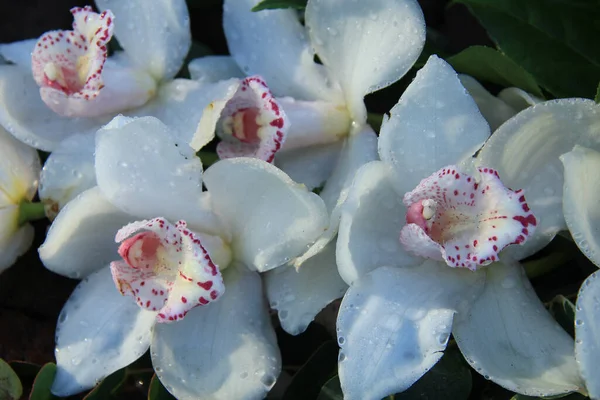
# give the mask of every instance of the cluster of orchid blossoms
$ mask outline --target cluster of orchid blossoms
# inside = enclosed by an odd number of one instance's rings
[[[309,0],[302,25],[294,10],[250,12],[257,0],[225,0],[223,21],[231,56],[208,56],[189,62],[190,79],[175,79],[191,44],[188,15],[184,0],[95,0],[100,14],[88,7],[73,9],[73,30],[48,32],[38,39],[0,45],[0,94],[4,100],[0,112],[0,269],[8,268],[31,244],[34,232],[28,221],[39,218],[41,207],[53,222],[38,253],[47,269],[81,281],[61,311],[56,330],[57,372],[52,391],[61,397],[81,392],[150,351],[155,372],[169,392],[179,399],[262,399],[275,384],[281,369],[281,359],[268,309],[276,310],[282,328],[293,335],[303,332],[321,309],[343,295],[337,322],[340,382],[346,399],[377,399],[407,389],[440,360],[451,334],[471,367],[511,392],[547,397],[576,391],[600,399],[600,377],[593,367],[600,356],[600,280],[595,273],[583,284],[577,303],[575,341],[554,321],[535,294],[518,261],[541,250],[559,231],[568,229],[584,254],[600,267],[598,196],[600,192],[600,106],[587,99],[544,101],[512,87],[494,97],[470,76],[458,76],[444,60],[432,55],[383,122],[378,136],[368,124],[364,96],[397,81],[413,66],[425,43],[425,23],[416,0]],[[197,152],[217,136],[219,161],[204,171]],[[123,50],[109,55],[107,44],[115,35]],[[42,169],[35,149],[51,152]],[[37,191],[42,205],[31,202]]]

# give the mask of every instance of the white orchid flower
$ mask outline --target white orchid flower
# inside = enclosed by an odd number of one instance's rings
[[[216,163],[203,174],[201,163],[194,151],[158,120],[152,117],[133,119],[118,117],[97,133],[95,167],[98,186],[89,189],[67,204],[54,221],[39,252],[46,267],[59,274],[78,278],[85,277],[64,307],[57,326],[56,356],[58,369],[52,391],[62,397],[88,389],[108,374],[128,365],[150,348],[155,371],[167,389],[179,399],[213,398],[218,399],[243,398],[262,399],[275,382],[281,367],[281,361],[263,292],[259,273],[278,267],[299,254],[323,231],[328,221],[325,206],[320,198],[270,164],[253,158],[237,158]]]
[[[534,292],[520,265],[504,255],[498,263],[498,252],[510,244],[526,244],[543,234],[544,213],[529,209],[529,191],[509,190],[502,184],[503,174],[482,164],[471,177],[471,156],[489,136],[489,127],[450,66],[433,55],[405,92],[382,125],[379,141],[380,161],[369,163],[359,170],[343,209],[337,245],[337,261],[341,276],[351,285],[342,302],[338,318],[338,341],[340,345],[339,374],[346,399],[376,399],[407,389],[439,360],[452,333],[465,358],[476,371],[509,390],[529,395],[544,396],[584,390],[576,369],[573,341],[552,318]]]
[[[355,173],[361,165],[376,159],[376,135],[368,124],[364,96],[387,86],[399,79],[411,68],[421,51],[425,40],[425,24],[418,2],[411,0],[381,0],[366,2],[331,0],[309,0],[305,13],[305,27],[299,22],[297,13],[292,10],[270,10],[251,12],[259,0],[226,0],[224,4],[224,28],[232,58],[239,67],[238,72],[230,58],[202,58],[191,62],[192,75],[213,69],[214,64],[234,74],[259,74],[264,77],[289,119],[289,131],[285,142],[275,157],[275,164],[296,180],[311,189],[325,185],[320,193],[331,217],[329,228],[307,252],[293,261],[299,273],[290,268],[269,272],[266,277],[267,294],[272,308],[277,309],[283,328],[290,333],[297,334],[303,331],[323,307],[343,294],[347,286],[340,278],[334,264],[335,242],[340,216],[339,211]],[[314,61],[315,51],[323,65]]]
[[[525,110],[502,126],[490,139],[478,156],[477,163],[495,168],[500,172],[508,185],[521,187],[526,191],[529,204],[536,215],[541,216],[538,230],[541,234],[537,239],[528,243],[522,249],[509,249],[517,256],[522,257],[532,254],[550,242],[557,232],[568,229],[579,248],[595,265],[600,266],[600,242],[597,235],[600,230],[598,201],[600,188],[597,171],[600,166],[600,106],[591,100],[579,99],[560,99],[542,103]],[[583,284],[577,299],[575,355],[591,398],[600,398],[600,382],[597,378],[596,367],[599,350],[597,335],[599,329],[597,301],[600,295],[595,272]]]
[[[27,214],[35,211],[36,204],[31,202],[36,193],[40,170],[40,161],[36,150],[18,141],[0,126],[0,273],[10,267],[16,259],[27,251],[31,245],[34,237],[34,228],[27,221],[36,217]]]
[[[173,79],[181,67],[191,44],[188,11],[184,0],[165,1],[155,0],[99,0],[95,3],[102,12],[98,15],[89,7],[71,9],[74,17],[73,31],[49,31],[36,42],[29,40],[0,46],[0,55],[15,64],[0,67],[0,94],[5,100],[6,107],[0,114],[0,123],[17,138],[34,147],[48,151],[57,149],[62,140],[74,134],[93,133],[117,114],[122,113],[132,116],[155,116],[165,123],[186,142],[190,143],[205,109],[216,99],[248,96],[235,95],[242,84],[238,79],[211,85],[188,79]],[[124,50],[107,57],[107,44],[114,32]]]
[[[493,132],[506,121],[524,109],[544,101],[544,100],[537,97],[521,89],[514,87],[505,88],[501,90],[496,97],[490,93],[474,78],[468,75],[462,74],[458,74],[462,84],[468,91],[470,95],[476,103],[481,113],[489,124]]]

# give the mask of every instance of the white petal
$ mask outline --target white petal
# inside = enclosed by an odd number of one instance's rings
[[[128,223],[134,221],[134,217],[119,210],[106,199],[98,187],[94,187],[84,192],[68,203],[61,211],[52,224],[43,243],[39,249],[40,259],[49,270],[71,278],[81,278],[86,276],[111,262],[120,259],[114,238],[118,230]]]
[[[514,189],[523,189],[529,205],[539,222],[535,234],[522,246],[514,246],[505,252],[518,260],[535,253],[549,242],[559,230],[567,229],[562,212],[563,174],[563,167],[558,157],[572,150],[575,143],[599,151],[598,140],[600,133],[600,106],[590,100],[578,99],[562,99],[545,102],[528,108],[509,120],[494,133],[479,153],[477,161],[478,165],[496,169],[505,185]]]
[[[172,324],[160,324],[155,327],[151,348],[152,360],[157,376],[169,391],[180,400],[205,399],[262,399],[273,385],[281,369],[281,360],[274,331],[271,325],[263,295],[259,275],[235,264],[223,272],[226,288],[226,292],[218,301],[206,307],[198,307],[191,310],[183,320]]]
[[[180,68],[191,44],[190,22],[187,7],[184,0],[97,0],[96,5],[102,10],[110,9],[115,15],[115,35],[129,58],[141,69],[148,71],[156,80],[169,79],[176,75]]]
[[[358,169],[367,163],[378,159],[377,148],[377,137],[371,126],[365,125],[361,130],[351,135],[345,142],[334,170],[320,195],[324,200],[329,211],[331,212],[335,206],[343,202],[347,196],[349,188]]]
[[[185,143],[190,144],[202,118],[207,118],[203,115],[207,109],[212,110],[212,102],[221,99],[234,85],[238,87],[236,81],[226,81],[210,85],[202,82],[185,79],[176,79],[160,86],[156,97],[143,107],[125,114],[138,117],[151,116],[156,117],[173,131],[177,138]],[[213,125],[210,139],[201,145],[209,142],[214,136],[214,127]]]
[[[81,281],[75,289],[61,311],[56,330],[56,347],[55,351],[57,371],[52,388],[53,394],[63,397],[69,396],[91,388],[105,377],[119,369],[127,366],[144,354],[149,347],[152,327],[155,321],[156,313],[141,309],[128,297],[122,296],[115,287],[109,268],[105,267]]]
[[[337,243],[337,262],[341,277],[349,284],[370,271],[382,265],[399,266],[415,265],[419,259],[408,254],[403,248],[399,240],[400,232],[405,223],[406,209],[402,202],[402,197],[395,191],[390,178],[394,173],[382,162],[375,161],[365,165],[357,173],[345,204],[342,208],[342,212]]]
[[[294,265],[298,268],[306,260],[318,253],[335,238],[338,232],[343,205],[346,200],[351,185],[358,169],[367,163],[372,161],[377,160],[377,137],[373,130],[366,124],[360,131],[352,134],[345,142],[332,175],[328,179],[323,190],[320,194],[325,203],[330,214],[330,222],[327,231],[300,257],[295,260]]]
[[[425,43],[425,24],[422,12],[417,2],[413,0],[377,0],[352,2],[344,0],[311,0],[307,5],[305,17],[312,43],[319,57],[337,79],[342,87],[348,107],[354,120],[360,123],[366,121],[366,110],[362,100],[365,95],[389,85],[404,75],[416,61]]]
[[[35,149],[22,143],[0,126],[0,206],[11,204],[15,205],[24,201],[28,201],[32,200],[36,192],[41,168],[39,157]]]
[[[500,125],[517,113],[521,109],[515,109],[506,103],[490,93],[475,79],[469,75],[459,74],[459,78],[462,85],[466,88],[473,99],[476,103],[481,113],[488,123],[492,131],[496,130]]]
[[[308,191],[305,187],[294,182],[284,173],[272,165],[258,159],[244,158],[237,158],[220,161],[209,168],[205,173],[205,184],[210,194],[214,210],[229,224],[233,235],[232,246],[235,259],[243,262],[251,268],[263,272],[281,265],[296,257],[321,235],[328,225],[328,215],[323,201],[315,194]]]
[[[582,252],[595,264],[600,267],[600,211],[598,207],[598,199],[600,195],[600,178],[597,173],[600,169],[600,152],[576,145],[572,151],[559,157],[564,165],[564,176],[565,182],[563,196],[563,208],[565,220],[576,243]]]
[[[206,98],[196,106],[202,109],[202,115],[198,125],[193,133],[193,137],[189,143],[194,150],[198,151],[215,138],[217,124],[228,101],[232,99],[236,93],[241,83],[240,79],[232,79],[224,81],[220,81],[216,83],[203,85],[203,92]]]
[[[579,291],[577,299],[577,304],[575,318],[575,333],[576,337],[575,350],[575,356],[577,360],[582,377],[586,384],[587,389],[590,398],[595,399],[600,398],[600,377],[598,373],[598,361],[600,358],[600,314],[598,311],[600,307],[600,293],[599,278],[600,272],[595,272],[586,279]]]
[[[348,286],[340,277],[336,267],[335,256],[335,241],[326,246],[323,251],[306,261],[298,271],[289,265],[269,271],[264,275],[266,292],[271,308],[277,310],[282,328],[293,336],[304,332],[310,323],[320,311],[332,301],[343,296]]]
[[[75,133],[95,132],[103,123],[107,122],[107,118],[68,118],[57,115],[43,102],[40,96],[39,89],[30,72],[14,65],[0,65],[0,109],[0,124],[17,138],[31,146],[46,151],[52,151],[65,138]]]
[[[547,311],[535,293],[522,268],[518,263],[504,263],[493,263],[486,269],[487,273],[485,288],[482,294],[473,304],[469,312],[458,314],[455,320],[453,333],[461,351],[471,366],[481,374],[509,390],[531,396],[551,396],[579,390],[582,386],[575,362],[573,340],[558,324]]]
[[[275,165],[289,175],[291,179],[299,183],[306,185],[309,190],[322,186],[331,174],[335,166],[344,142],[341,140],[330,144],[318,145],[278,152],[275,158]]]
[[[533,95],[521,89],[515,87],[511,87],[501,90],[497,97],[516,110],[521,111],[529,107],[539,103],[543,102],[544,100]]]
[[[489,136],[490,132],[488,124],[480,113],[475,103],[461,84],[454,70],[444,61],[435,56],[431,56],[401,97],[399,101],[391,110],[391,117],[383,122],[380,133],[379,152],[381,159],[394,167],[397,175],[399,192],[411,191],[421,180],[444,166],[454,164],[466,156],[473,154]]]
[[[95,135],[90,132],[83,134],[75,134],[63,140],[47,159],[40,175],[39,196],[46,208],[46,215],[50,218],[54,218],[58,212],[71,200],[84,191],[96,185],[94,165]]]
[[[126,213],[145,219],[161,216],[173,222],[182,219],[192,226],[204,226],[209,233],[214,232],[218,234],[215,216],[201,205],[202,191],[202,165],[200,159],[195,156],[195,152],[185,143],[177,140],[170,129],[155,117],[145,117],[133,119],[117,116],[112,122],[97,133],[95,166],[98,184],[103,193],[110,202]]]
[[[24,254],[30,247],[34,238],[34,228],[29,223],[18,227],[18,218],[19,206],[0,207],[0,274],[14,264],[18,257]]]
[[[31,55],[38,38],[23,40],[4,44],[0,44],[0,57],[23,68],[24,70],[31,71],[32,66]]]
[[[217,56],[206,56],[194,59],[189,62],[187,66],[191,77],[191,79],[199,81],[203,83],[213,83],[232,78],[243,78],[245,75],[231,56],[215,55]]]
[[[300,23],[294,10],[266,10],[252,13],[251,9],[261,0],[226,0],[223,9],[223,25],[230,52],[242,70],[248,75],[262,75],[276,96],[289,96],[301,100],[342,100],[339,92],[328,86],[324,68],[313,61],[314,54],[308,42],[304,27]]]
[[[337,142],[348,136],[350,131],[352,122],[349,114],[346,108],[331,102],[319,101],[299,101],[289,97],[277,98],[277,100],[282,107],[290,122],[289,130],[285,142],[282,147],[282,150],[287,150],[321,144],[325,144]]]
[[[404,391],[433,366],[441,357],[450,335],[454,313],[468,307],[481,291],[484,281],[484,273],[450,268],[441,263],[429,261],[422,265],[408,268],[381,267],[364,276],[350,287],[341,304],[337,323],[338,329],[338,342],[341,347],[338,366],[340,379],[345,399],[377,400],[390,394]]]

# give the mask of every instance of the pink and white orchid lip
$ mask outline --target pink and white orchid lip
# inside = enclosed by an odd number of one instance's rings
[[[271,163],[284,142],[289,128],[288,118],[279,104],[273,96],[264,80],[256,75],[243,79],[237,91],[224,107],[217,129],[218,134],[222,140],[217,147],[217,153],[221,159],[236,157],[249,157],[258,158]]]
[[[41,88],[54,90],[76,98],[82,98],[87,100],[95,98],[103,87],[102,72],[107,56],[107,44],[112,39],[114,24],[114,16],[109,9],[100,14],[94,13],[89,5],[83,8],[78,7],[71,9],[74,19],[72,31],[54,31],[48,32],[41,37],[36,44],[32,56],[32,68],[34,79]]]
[[[480,167],[481,181],[476,183],[474,178],[460,172],[456,166],[447,166],[421,181],[413,191],[405,194],[403,201],[407,207],[406,222],[400,233],[400,240],[407,250],[420,256],[442,260],[452,267],[464,267],[472,270],[498,260],[498,253],[508,245],[523,243],[534,231],[537,221],[527,204],[522,190],[514,191],[505,187],[500,180],[498,173],[493,169]]]
[[[112,262],[110,266],[114,281],[121,294],[133,296],[140,307],[153,311],[158,311],[157,322],[172,322],[181,319],[194,307],[207,304],[218,299],[225,291],[221,274],[196,234],[187,228],[185,221],[178,221],[174,226],[162,217],[154,219],[134,222],[120,229],[116,236],[116,241],[121,243],[119,253],[124,260]]]

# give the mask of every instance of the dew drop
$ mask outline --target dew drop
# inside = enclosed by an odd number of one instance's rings
[[[584,321],[580,319],[576,319],[578,320],[575,320],[575,325],[578,326],[582,326],[584,323]]]
[[[344,354],[346,353],[340,352],[338,356],[338,361],[341,362],[342,362],[346,360],[346,355]]]
[[[338,337],[338,343],[340,346],[344,345],[345,341],[345,338],[343,336],[339,336],[341,337]]]

